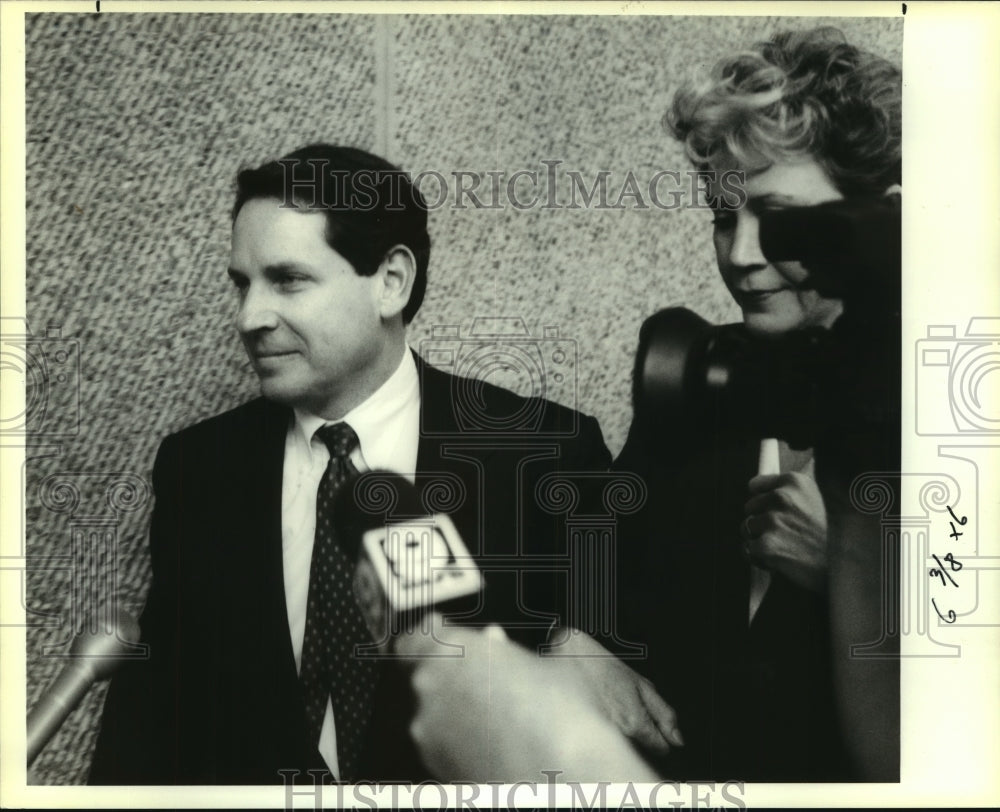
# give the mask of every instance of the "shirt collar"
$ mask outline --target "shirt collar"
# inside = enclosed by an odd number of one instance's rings
[[[367,470],[393,468],[393,458],[398,440],[398,432],[391,430],[405,415],[415,402],[419,402],[419,378],[413,355],[407,346],[396,370],[373,394],[338,421],[331,421],[295,407],[295,429],[306,446],[310,448],[312,436],[321,425],[345,421],[358,435],[362,460]]]

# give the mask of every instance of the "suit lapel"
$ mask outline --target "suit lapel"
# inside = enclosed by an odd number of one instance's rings
[[[260,673],[261,683],[254,688],[297,694],[298,684],[287,621],[282,558],[282,486],[285,438],[291,413],[285,408],[262,399],[255,402],[229,445],[242,450],[233,458],[231,506],[234,526],[226,541],[220,565],[226,574],[222,589],[231,619],[230,635],[236,652],[257,651],[270,653],[266,662],[250,664],[250,673]]]
[[[264,436],[260,502],[265,512],[261,526],[266,528],[264,540],[264,585],[263,593],[267,606],[265,613],[265,632],[273,646],[267,649],[278,653],[279,674],[287,681],[291,680],[298,692],[298,683],[287,619],[287,607],[284,586],[282,532],[282,496],[285,441],[291,414],[286,408],[265,401],[267,408],[263,428]]]
[[[464,396],[456,385],[458,378],[429,366],[415,354],[421,388],[420,421],[417,462],[417,478],[418,490],[435,480],[451,480],[456,492],[464,492],[464,500],[447,511],[472,555],[483,552],[485,542],[484,513],[485,486],[490,460],[496,453],[490,446],[496,442],[496,437],[482,432],[463,432],[455,412],[456,398]]]
[[[417,353],[413,353],[418,373],[420,389],[420,417],[417,462],[417,472],[433,471],[439,463],[442,441],[445,436],[458,434],[458,428],[453,411],[450,376],[428,365]]]
[[[238,425],[227,445],[240,451],[233,455],[229,489],[232,532],[228,534],[225,565],[233,580],[233,586],[250,594],[232,596],[238,601],[251,600],[260,605],[264,596],[279,597],[273,594],[278,587],[283,592],[281,573],[281,494],[285,435],[287,430],[288,413],[263,399],[254,403],[245,420]]]

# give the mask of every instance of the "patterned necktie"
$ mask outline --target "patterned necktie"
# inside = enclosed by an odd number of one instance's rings
[[[353,595],[352,582],[356,561],[342,549],[334,529],[332,512],[335,496],[359,473],[348,457],[359,444],[356,432],[344,422],[320,427],[315,433],[329,449],[330,461],[318,488],[315,538],[311,564],[300,678],[303,687],[310,740],[318,745],[328,698],[332,701],[335,722],[337,750],[341,781],[351,781],[355,776],[370,714],[376,674],[374,661],[354,657],[355,645],[371,642],[371,637]]]

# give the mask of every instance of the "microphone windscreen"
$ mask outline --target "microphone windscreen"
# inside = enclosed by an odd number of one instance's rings
[[[383,526],[388,519],[418,518],[426,513],[418,489],[402,475],[393,472],[377,470],[364,473],[340,489],[334,503],[334,527],[348,554],[357,555],[362,536],[368,531]]]
[[[87,663],[96,681],[109,677],[122,661],[133,653],[140,639],[140,626],[134,615],[122,609],[114,609],[112,617],[106,618],[107,609],[103,609],[92,621],[91,625],[100,626],[100,619],[106,619],[107,623],[103,629],[96,628],[83,631],[75,637],[71,649],[71,656]]]
[[[26,728],[27,762],[30,767],[41,750],[63,723],[95,681],[108,678],[126,659],[136,656],[140,634],[139,625],[134,616],[113,606],[102,605],[76,637],[71,648],[68,661],[55,680],[28,714]]]

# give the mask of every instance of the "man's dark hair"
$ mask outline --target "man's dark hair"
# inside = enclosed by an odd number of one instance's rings
[[[404,323],[408,324],[419,309],[424,297],[430,251],[426,203],[405,172],[382,158],[356,148],[325,144],[313,144],[298,149],[275,161],[270,161],[255,169],[241,170],[237,176],[237,193],[232,215],[234,221],[244,204],[250,199],[277,198],[284,205],[304,212],[321,211],[326,215],[326,239],[329,245],[349,262],[360,276],[373,275],[390,249],[398,245],[408,246],[416,261],[416,273],[410,298],[402,313]]]

